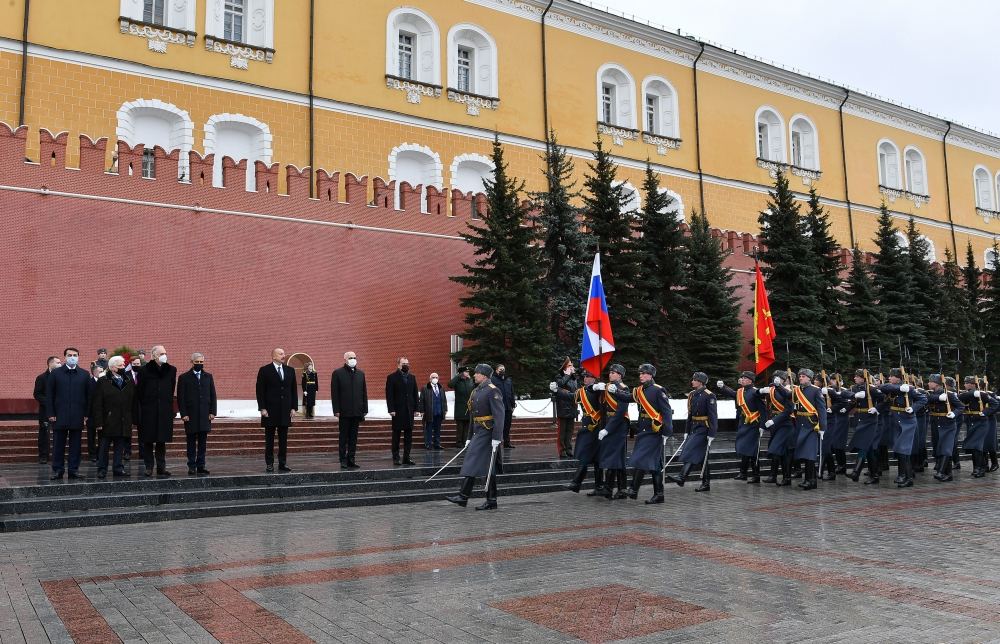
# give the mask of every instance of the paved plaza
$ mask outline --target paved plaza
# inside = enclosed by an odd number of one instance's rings
[[[500,511],[482,513],[440,502],[0,535],[0,641],[7,642],[401,642],[543,642],[588,641],[969,642],[1000,641],[999,477],[972,480],[963,468],[960,482],[940,485],[924,474],[913,489],[869,488],[841,478],[812,492],[716,480],[709,495],[668,486],[665,506],[644,506],[648,484],[637,501],[607,501],[567,492],[500,498]]]

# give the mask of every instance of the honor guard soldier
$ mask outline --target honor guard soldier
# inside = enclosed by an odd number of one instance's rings
[[[854,403],[853,393],[843,387],[843,378],[838,372],[830,376],[827,386],[827,396],[830,403],[828,410],[828,427],[824,442],[824,458],[830,455],[829,462],[828,475],[823,475],[823,480],[834,480],[836,474],[846,474],[847,470],[846,452],[848,440],[848,433],[849,415]]]
[[[572,482],[566,486],[568,490],[578,493],[587,473],[588,466],[593,465],[595,486],[586,496],[596,496],[602,492],[603,474],[598,462],[598,432],[604,427],[604,414],[601,401],[605,393],[593,388],[597,383],[593,374],[583,369],[582,373],[584,386],[576,390],[577,401],[583,414],[580,429],[577,434],[574,453],[579,462],[578,470]]]
[[[865,484],[875,484],[879,482],[881,470],[878,455],[880,430],[878,405],[884,400],[884,394],[871,382],[871,377],[865,369],[857,369],[854,376],[854,384],[851,390],[854,400],[854,416],[856,423],[854,433],[849,442],[848,449],[857,451],[857,458],[854,469],[848,476],[856,483],[859,479],[865,462],[868,461],[869,479]]]
[[[703,372],[694,372],[691,383],[693,390],[688,394],[687,407],[688,415],[686,421],[684,443],[678,460],[684,464],[678,476],[671,475],[667,478],[682,488],[693,467],[700,464],[702,468],[701,484],[695,491],[710,491],[710,472],[708,462],[710,444],[715,438],[718,424],[716,395],[707,388],[708,376]]]
[[[989,459],[988,472],[994,472],[1000,469],[1000,463],[998,463],[997,442],[997,414],[987,416],[989,425],[986,439],[984,445],[985,454]],[[988,381],[984,375],[983,382],[983,391],[993,402],[998,400],[996,393],[989,390]],[[984,459],[984,466],[986,465]]]
[[[892,415],[892,425],[893,437],[892,448],[897,458],[898,473],[895,481],[898,487],[912,487],[913,480],[912,454],[917,423],[916,414],[921,411],[927,402],[927,397],[905,382],[903,368],[892,368],[889,375],[889,383],[881,385],[880,390],[889,398]]]
[[[480,364],[475,367],[473,376],[477,386],[472,392],[468,403],[470,411],[472,437],[466,443],[466,452],[460,474],[464,478],[460,491],[456,495],[445,497],[448,501],[464,507],[472,493],[475,477],[487,476],[486,487],[486,501],[475,510],[489,510],[497,508],[497,495],[496,476],[503,471],[499,448],[502,442],[505,416],[504,398],[501,392],[491,381],[493,370],[488,364]]]
[[[979,379],[974,376],[966,376],[964,380],[965,391],[959,394],[959,398],[966,407],[963,413],[966,429],[966,436],[963,445],[967,451],[971,451],[973,458],[973,477],[980,478],[986,474],[986,462],[984,450],[987,434],[989,430],[989,416],[995,415],[1000,407],[1000,402],[979,389]]]
[[[788,371],[774,371],[772,385],[760,388],[759,393],[765,401],[768,418],[763,426],[771,432],[768,444],[768,453],[771,459],[771,475],[764,479],[764,483],[773,483],[779,486],[791,485],[791,450],[794,445],[794,419],[791,392],[785,385]],[[781,470],[782,478],[778,480],[779,465]]]
[[[638,427],[633,451],[628,461],[633,469],[633,481],[628,496],[632,499],[637,498],[645,472],[651,472],[653,480],[654,494],[645,504],[658,504],[664,502],[663,467],[663,450],[668,438],[672,433],[672,410],[666,390],[654,382],[656,370],[652,364],[646,363],[638,367],[640,385],[634,388],[632,396],[639,408]]]
[[[609,499],[627,499],[626,486],[626,453],[629,428],[628,406],[632,399],[631,390],[621,381],[626,371],[623,366],[616,363],[609,366],[609,383],[596,383],[592,389],[604,392],[604,403],[609,417],[604,428],[598,432],[599,448],[599,466],[604,472],[604,496]],[[617,484],[617,494],[613,491]]]
[[[301,384],[302,390],[302,402],[305,412],[305,418],[314,418],[317,399],[318,387],[318,375],[314,367],[313,363],[309,362],[306,366],[302,374]]]
[[[734,390],[726,386],[722,380],[717,381],[718,392],[736,400],[737,430],[735,445],[736,452],[740,459],[740,471],[734,480],[746,480],[748,484],[760,483],[759,450],[760,440],[763,434],[762,415],[764,411],[764,401],[753,386],[755,374],[749,371],[743,371],[738,378],[739,389]]]
[[[947,380],[941,374],[933,373],[928,380],[928,399],[927,408],[929,415],[929,421],[934,439],[935,472],[934,478],[941,482],[952,481],[951,464],[951,458],[957,436],[957,419],[964,410],[964,405],[953,391],[946,387]]]
[[[803,491],[817,488],[817,461],[827,426],[826,402],[821,388],[811,384],[815,373],[806,367],[798,371],[799,384],[792,389],[796,431],[795,438],[795,459],[802,462],[804,471],[804,480],[798,485]]]

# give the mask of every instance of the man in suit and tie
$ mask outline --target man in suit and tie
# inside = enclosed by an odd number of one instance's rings
[[[192,368],[178,377],[177,390],[177,398],[180,415],[185,424],[188,470],[188,475],[202,474],[207,476],[206,459],[207,436],[211,428],[211,423],[217,415],[217,398],[213,375],[204,370],[205,359],[204,354],[195,351],[191,358]]]
[[[448,406],[445,393],[439,382],[438,373],[430,373],[429,381],[422,390],[420,404],[417,410],[423,413],[424,421],[424,441],[426,449],[441,450],[442,448],[440,435],[443,419],[447,412]]]
[[[265,430],[265,452],[266,472],[270,473],[274,471],[274,438],[276,432],[278,437],[278,468],[281,473],[292,471],[286,464],[288,431],[292,417],[298,408],[298,399],[297,384],[294,369],[284,364],[285,352],[280,348],[275,348],[272,352],[272,361],[259,369],[256,384],[256,396],[262,424]]]
[[[386,399],[388,412],[391,418],[392,432],[392,454],[394,466],[414,464],[410,459],[414,418],[414,414],[417,410],[418,394],[415,376],[411,374],[409,362],[405,356],[398,359],[397,370],[387,376],[386,383]],[[402,434],[404,445],[403,459],[400,461],[400,438]]]
[[[45,398],[48,419],[53,431],[52,472],[52,480],[63,479],[64,469],[68,465],[68,477],[72,479],[80,478],[77,473],[81,457],[81,435],[89,414],[90,404],[90,392],[89,377],[85,369],[79,367],[79,351],[75,348],[71,347],[64,350],[64,365],[52,371],[46,383],[46,394]],[[66,452],[67,444],[69,453],[67,462]]]

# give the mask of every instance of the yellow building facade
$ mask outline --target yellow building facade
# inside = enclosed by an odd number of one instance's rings
[[[489,169],[488,153],[495,133],[505,143],[510,169],[533,189],[542,188],[541,158],[547,125],[570,152],[581,181],[596,137],[601,136],[620,164],[620,179],[636,187],[648,158],[684,213],[704,209],[714,227],[754,233],[776,171],[789,172],[792,188],[802,195],[814,185],[831,213],[838,241],[871,250],[878,208],[884,199],[902,226],[913,215],[939,262],[950,247],[962,257],[970,241],[981,267],[1000,228],[1000,138],[567,0],[417,0],[404,6],[391,1],[275,0],[13,0],[0,4],[0,121],[29,126],[29,157],[38,151],[37,129],[70,132],[69,164],[78,158],[77,134],[241,158],[322,168],[449,189],[478,190]]]

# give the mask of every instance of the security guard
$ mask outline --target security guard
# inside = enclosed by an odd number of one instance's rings
[[[934,478],[940,482],[953,481],[951,470],[951,456],[957,436],[957,419],[964,410],[964,405],[952,390],[946,390],[945,385],[946,381],[942,374],[934,373],[929,376],[928,383],[928,401],[927,408],[929,415],[929,423],[932,429],[932,433],[936,439],[934,444],[935,470]]]
[[[848,449],[857,451],[857,458],[853,471],[848,475],[855,483],[859,480],[865,462],[868,461],[869,479],[864,484],[875,484],[879,482],[881,470],[878,455],[878,445],[880,430],[878,405],[884,400],[884,395],[873,383],[867,369],[856,369],[854,376],[854,384],[851,390],[854,400],[854,417],[856,424],[853,434],[848,445]]]
[[[580,464],[572,482],[565,487],[570,491],[578,493],[587,473],[588,466],[594,465],[595,488],[586,496],[596,496],[602,492],[603,482],[603,473],[598,462],[598,432],[604,427],[604,412],[601,401],[603,393],[594,389],[597,382],[593,374],[586,370],[582,370],[584,386],[576,390],[576,399],[582,412],[581,426],[577,434],[574,455]]]
[[[765,400],[768,418],[763,426],[771,432],[767,452],[771,458],[771,475],[764,479],[764,483],[773,483],[779,486],[791,485],[791,450],[794,446],[794,412],[791,391],[786,387],[787,371],[778,370],[773,373],[772,385],[760,388],[759,393]],[[777,477],[780,465],[782,477],[780,482]]]
[[[604,402],[609,414],[605,427],[598,432],[599,448],[599,465],[604,472],[604,496],[609,499],[627,499],[626,486],[626,455],[629,426],[628,406],[632,399],[631,389],[624,385],[622,379],[626,370],[620,363],[609,366],[609,383],[596,383],[592,389],[604,392]],[[617,494],[612,490],[617,484]]]
[[[827,409],[826,402],[822,389],[812,384],[814,373],[811,369],[803,368],[798,371],[799,384],[792,389],[796,431],[795,438],[795,459],[803,463],[804,479],[798,486],[805,491],[817,488],[817,462],[827,425]]]
[[[890,402],[890,410],[892,414],[892,428],[893,434],[892,449],[897,458],[898,473],[895,481],[898,487],[911,487],[913,483],[913,469],[911,457],[914,443],[914,435],[917,429],[916,414],[921,411],[927,402],[927,396],[921,393],[914,387],[904,382],[904,371],[900,368],[892,368],[889,375],[889,383],[881,385],[879,389],[886,395]]]
[[[745,480],[749,484],[760,483],[759,444],[763,433],[762,416],[766,412],[763,400],[753,385],[755,374],[750,371],[743,371],[738,378],[739,389],[734,390],[726,386],[723,380],[716,381],[718,392],[736,400],[737,430],[735,444],[736,453],[740,458],[740,471],[734,480]],[[752,474],[748,475],[752,467]]]
[[[963,445],[964,449],[972,452],[973,460],[973,478],[979,478],[984,476],[987,468],[984,450],[989,427],[988,417],[996,414],[1000,407],[1000,401],[979,389],[979,378],[972,376],[966,376],[964,380],[965,391],[959,394],[959,398],[966,407],[963,413],[966,429],[966,436]]]
[[[657,370],[652,364],[644,363],[638,367],[640,385],[633,390],[632,396],[639,408],[638,427],[633,451],[629,459],[629,463],[633,469],[633,478],[631,488],[628,494],[629,498],[636,500],[645,472],[649,471],[653,478],[654,494],[645,504],[658,504],[664,502],[663,469],[663,448],[672,432],[672,410],[666,390],[653,381]]]
[[[467,450],[460,473],[464,478],[460,491],[456,495],[445,497],[449,501],[465,508],[472,493],[475,478],[479,476],[488,476],[485,502],[475,510],[489,510],[497,508],[497,475],[502,473],[502,462],[499,449],[503,436],[505,411],[502,393],[490,380],[493,373],[493,368],[486,364],[479,364],[475,368],[473,377],[477,385],[470,395],[469,403],[472,437],[466,443]]]
[[[693,373],[691,383],[693,389],[688,395],[687,405],[688,415],[686,422],[684,442],[679,458],[683,466],[678,476],[671,475],[667,478],[682,488],[693,467],[700,464],[704,470],[701,484],[695,491],[710,491],[710,472],[708,462],[709,448],[716,435],[718,424],[716,395],[707,388],[708,375],[701,371]]]

